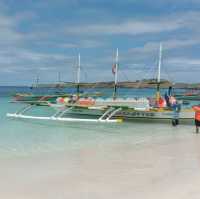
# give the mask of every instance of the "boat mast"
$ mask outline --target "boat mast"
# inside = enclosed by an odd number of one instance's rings
[[[161,74],[161,70],[162,56],[162,43],[160,43],[159,54],[158,70],[157,79],[157,85],[156,100],[158,101],[160,97],[160,86]]]
[[[36,82],[35,87],[37,88],[39,84],[39,79],[40,81],[39,76],[39,74],[37,74],[36,77]]]
[[[77,85],[77,98],[79,98],[80,90],[80,66],[81,68],[80,61],[80,52],[78,55],[78,60],[77,73],[77,83],[76,81]]]
[[[119,60],[118,51],[118,47],[116,51],[115,66],[115,71],[114,76],[115,74],[114,88],[113,99],[116,99],[117,95],[117,89],[118,75],[118,67],[119,63],[118,65]]]
[[[62,73],[58,72],[58,83],[61,83],[61,74]]]

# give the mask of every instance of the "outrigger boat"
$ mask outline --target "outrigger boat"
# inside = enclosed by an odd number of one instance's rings
[[[24,92],[26,93],[16,93],[12,96],[12,100],[9,102],[16,103],[26,103],[31,104],[46,105],[45,101],[46,102],[50,102],[54,103],[58,97],[67,97],[68,95],[68,94],[61,92],[56,92],[52,94],[41,94],[30,92],[31,93]],[[36,79],[36,83],[31,86],[30,88],[33,92],[33,89],[38,89],[39,87],[39,76],[37,75]],[[59,80],[60,82],[60,77]]]
[[[26,115],[25,113],[34,107],[34,105],[30,105],[17,112],[13,114],[8,113],[7,116],[9,117],[26,119],[49,120],[55,121],[86,122],[106,122],[110,123],[117,122],[122,122],[123,120],[158,121],[171,121],[173,117],[173,111],[171,107],[162,107],[158,106],[161,99],[160,92],[160,76],[162,53],[162,45],[160,45],[159,58],[158,68],[157,87],[156,99],[150,99],[144,98],[136,99],[132,98],[126,99],[121,99],[117,97],[118,59],[118,48],[117,50],[115,63],[113,68],[113,72],[115,76],[115,83],[114,87],[113,98],[105,99],[95,99],[90,97],[84,98],[80,96],[79,86],[80,84],[80,54],[79,57],[79,61],[77,73],[77,93],[76,97],[67,98],[63,100],[59,101],[58,99],[56,104],[48,102],[48,106],[53,108],[57,111],[53,115],[49,117],[37,116]],[[194,111],[191,109],[182,109],[179,115],[180,122],[185,121],[190,122],[194,117]]]
[[[192,92],[180,93],[175,94],[176,99],[188,101],[199,101],[200,99],[200,92],[198,91],[190,91]]]
[[[46,103],[47,101],[53,103],[57,101],[55,100],[59,97],[67,97],[70,95],[65,93],[61,94],[57,94],[43,95],[39,94],[25,93],[16,93],[13,97],[12,101],[10,102],[15,103],[19,103],[17,102],[32,104],[30,103],[34,104],[36,103],[42,105],[46,105],[45,101]]]
[[[16,103],[22,103],[35,105],[40,106],[48,106],[48,103],[57,103],[57,99],[60,98],[67,98],[73,95],[72,93],[68,93],[62,92],[59,91],[52,94],[47,94],[21,93],[17,93],[12,96],[12,100],[9,102]],[[98,92],[86,93],[88,92],[80,92],[80,84],[78,84],[79,89],[78,87],[79,96],[84,97],[97,97],[102,96],[102,93]],[[31,89],[40,87],[38,85],[39,81],[39,77],[37,76],[35,85],[32,86]],[[80,53],[78,57],[79,63],[80,61]],[[59,82],[60,84],[60,72],[59,74]],[[70,85],[74,86],[75,82]],[[59,84],[58,85],[57,87],[59,88]],[[77,74],[79,73],[81,72],[77,72]],[[80,63],[79,64],[80,66]]]
[[[52,102],[48,100],[43,101],[43,95],[40,99],[32,100],[25,101],[28,105],[24,107],[20,110],[14,113],[7,113],[7,117],[24,119],[45,120],[57,121],[68,122],[90,122],[111,123],[119,123],[123,120],[119,118],[113,119],[112,118],[120,109],[116,107],[97,107],[91,107],[84,105],[79,105],[75,103],[71,104],[69,104],[66,106],[62,107],[57,104]],[[89,110],[90,108],[94,110],[95,109],[101,110],[101,113],[99,117],[95,118],[87,117],[89,118],[73,117],[70,116],[72,115],[66,114],[73,110],[74,111],[78,110],[78,108],[85,108]],[[33,109],[37,105],[43,105],[53,107],[57,109],[57,110],[53,115],[49,116],[40,116],[26,115],[27,112]],[[77,87],[76,102],[79,101],[80,103],[80,97],[88,98],[88,95],[88,94],[84,95],[80,93],[80,55],[79,53],[78,60],[77,81]],[[66,98],[67,99],[71,98],[73,101],[74,95],[68,95],[63,98],[63,96],[57,96],[56,98],[56,102],[60,101],[58,100],[63,100],[63,102],[66,102]],[[89,96],[91,96],[91,94],[89,94]]]
[[[115,83],[114,87],[113,98],[103,99],[98,99],[100,98],[95,99],[89,98],[86,99],[82,98],[76,98],[79,100],[71,100],[67,101],[63,104],[58,104],[56,105],[48,103],[50,104],[48,105],[57,109],[65,109],[65,107],[72,107],[66,114],[73,114],[93,116],[101,116],[105,110],[108,111],[113,109],[116,110],[112,116],[114,118],[121,118],[124,120],[140,120],[145,121],[149,120],[154,121],[171,121],[173,117],[174,112],[172,107],[159,107],[159,101],[162,100],[160,93],[161,73],[162,48],[162,44],[160,44],[158,69],[156,99],[139,98],[139,99],[132,98],[122,99],[117,97],[117,90],[118,68],[118,50],[117,48],[116,58],[113,70],[112,70],[115,76]],[[179,114],[179,118],[181,122],[191,122],[194,117],[194,111],[189,108],[183,108]],[[78,94],[78,89],[77,92]]]
[[[65,93],[49,94],[50,95],[45,94],[45,95],[34,94],[22,93],[18,93],[14,95],[12,100],[9,102],[14,103],[22,103],[35,105],[42,106],[48,106],[48,103],[57,103],[57,99],[60,98],[67,98],[73,95],[74,94],[67,93],[69,94]],[[97,92],[93,93],[81,93],[80,96],[83,97],[98,97],[102,95],[101,93]]]

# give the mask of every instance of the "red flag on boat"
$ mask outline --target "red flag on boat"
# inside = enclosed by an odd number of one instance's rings
[[[116,72],[116,64],[117,63],[113,64],[112,68],[112,72],[114,76]]]

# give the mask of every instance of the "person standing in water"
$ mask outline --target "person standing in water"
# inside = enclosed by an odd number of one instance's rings
[[[199,133],[200,121],[200,105],[197,105],[192,107],[195,112],[195,121],[196,129],[196,133]]]
[[[176,102],[172,107],[173,111],[172,120],[172,124],[173,126],[177,126],[179,123],[179,118],[181,107],[181,105],[180,104]]]

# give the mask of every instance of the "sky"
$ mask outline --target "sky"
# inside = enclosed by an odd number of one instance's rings
[[[161,78],[176,82],[200,82],[200,0],[156,0],[152,1],[148,0],[98,0],[0,0],[0,85],[32,85],[38,75],[41,83],[56,83],[60,74],[61,81],[75,81],[76,77],[77,62],[79,52],[81,57],[81,82],[109,81],[113,81],[113,76],[111,70],[115,56],[116,48],[119,48],[119,81],[133,81],[146,78],[155,78],[158,64],[159,43],[162,42],[163,48],[163,52],[161,72]]]

